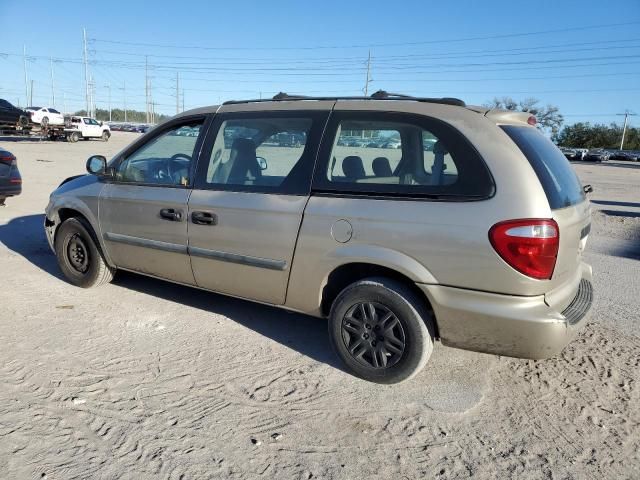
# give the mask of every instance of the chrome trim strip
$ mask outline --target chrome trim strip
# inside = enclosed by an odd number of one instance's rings
[[[105,240],[135,246],[160,250],[177,253],[187,254],[187,246],[183,245],[170,243],[154,240],[136,237],[120,234],[110,232],[106,232],[103,236]]]
[[[281,271],[285,270],[287,266],[287,262],[283,260],[276,260],[224,252],[189,246],[188,251],[190,255],[199,257],[212,259],[255,267]]]

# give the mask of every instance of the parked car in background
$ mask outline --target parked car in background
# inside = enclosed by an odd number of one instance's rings
[[[27,107],[25,111],[29,114],[31,123],[39,124],[44,127],[50,125],[55,125],[57,126],[64,125],[64,115],[55,109],[47,107]]]
[[[581,152],[576,149],[571,148],[561,147],[560,149],[561,151],[568,160],[573,161],[582,160],[582,152]]]
[[[638,156],[636,152],[631,151],[627,151],[621,150],[623,151],[618,151],[612,152],[609,156],[609,160],[624,161],[638,161]]]
[[[606,150],[602,149],[594,149],[588,151],[583,158],[584,161],[588,161],[599,162],[607,161],[609,158],[609,154]]]
[[[108,125],[89,117],[75,116],[65,117],[65,134],[70,142],[75,143],[81,139],[100,138],[104,141],[108,141],[111,135],[110,127]]]
[[[28,113],[21,109],[16,107],[9,102],[3,99],[0,99],[0,129],[3,128],[13,129],[26,127],[29,123],[29,117]]]
[[[272,101],[243,101],[183,112],[132,143],[110,161],[99,155],[87,159],[87,175],[66,181],[51,194],[45,218],[45,232],[63,273],[70,283],[86,288],[108,283],[118,268],[328,319],[329,339],[349,372],[373,382],[394,383],[413,377],[425,366],[438,337],[444,345],[508,356],[543,359],[558,354],[587,321],[592,301],[591,267],[582,260],[591,224],[591,208],[576,173],[557,147],[536,128],[533,115],[472,107],[457,99],[415,99],[377,92],[375,99],[278,97]],[[399,139],[394,151],[336,145],[342,131],[360,131],[370,139],[393,133]],[[272,147],[278,133],[298,133],[305,144],[285,149]],[[420,148],[425,137],[438,139],[430,152]]]
[[[18,169],[16,157],[10,152],[0,148],[0,206],[4,206],[6,198],[18,195],[22,192],[22,181],[20,173]]]

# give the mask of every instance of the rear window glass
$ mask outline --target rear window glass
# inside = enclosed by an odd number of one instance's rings
[[[558,209],[568,207],[581,202],[585,199],[584,191],[576,173],[569,162],[558,148],[547,138],[534,128],[508,125],[502,127],[524,154],[527,158],[539,179],[548,199],[551,209]]]

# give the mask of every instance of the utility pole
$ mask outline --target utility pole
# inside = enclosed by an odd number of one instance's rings
[[[31,80],[30,97],[29,102],[29,106],[33,106],[33,89],[34,81],[32,78]]]
[[[93,78],[91,75],[89,78],[89,109],[87,112],[87,116],[94,118],[95,116],[94,87],[94,83]]]
[[[24,67],[25,89],[25,103],[27,103],[28,104],[29,100],[28,80],[27,69],[27,60],[26,49],[26,45],[23,46],[24,60]],[[27,106],[31,106],[31,105],[24,105]]]
[[[180,101],[179,92],[179,72],[176,72],[176,114],[180,113],[179,112]]]
[[[55,107],[55,90],[54,75],[53,62],[52,57],[50,57],[51,77],[51,89],[52,101],[51,106]]]
[[[149,91],[148,68],[148,56],[145,56],[145,82],[146,114],[146,122],[149,123],[150,119],[150,107],[149,102],[150,104]]]
[[[124,101],[124,118],[125,124],[127,121],[127,112],[126,93],[126,83],[127,82],[123,81],[123,85]]]
[[[369,49],[367,64],[366,81],[364,89],[364,95],[367,96],[368,94],[368,86],[371,81],[370,77],[371,57],[371,52]]]
[[[186,110],[185,109],[185,96],[184,92],[185,92],[183,88],[182,93],[182,111]]]
[[[108,90],[108,100],[109,116],[109,120],[111,123],[112,119],[112,115],[111,98],[111,89],[110,84],[107,84],[106,86]]]
[[[634,113],[632,113],[628,110],[625,110],[625,113],[615,114],[619,116],[624,116],[624,123],[622,137],[620,146],[620,150],[623,150],[624,141],[626,133],[626,131],[628,123],[628,117],[638,115]]]
[[[86,30],[87,29],[83,28],[83,58],[84,62],[85,84],[85,91],[86,109],[87,115],[89,115],[90,107],[90,100],[89,83],[88,64],[87,45]]]
[[[63,113],[67,113],[66,98],[66,94],[67,93],[63,92]]]

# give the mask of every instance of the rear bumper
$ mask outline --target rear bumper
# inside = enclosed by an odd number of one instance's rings
[[[22,187],[21,184],[2,184],[0,187],[0,198],[5,198],[20,195],[22,191]]]
[[[557,311],[546,304],[544,295],[531,297],[510,296],[435,285],[418,284],[430,301],[434,311],[441,341],[445,345],[463,349],[515,357],[538,359],[548,358],[560,353],[589,319],[592,305],[593,295],[591,280],[591,268],[587,265],[583,265],[581,281],[571,303],[563,311]]]

